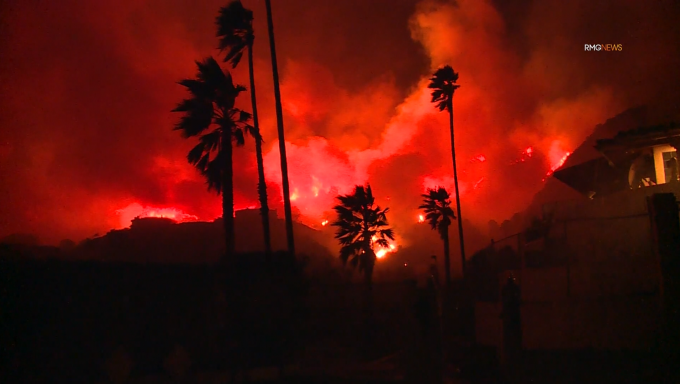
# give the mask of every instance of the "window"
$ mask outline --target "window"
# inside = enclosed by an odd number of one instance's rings
[[[662,153],[662,157],[663,161],[665,178],[666,182],[678,181],[678,168],[677,151],[668,151]]]

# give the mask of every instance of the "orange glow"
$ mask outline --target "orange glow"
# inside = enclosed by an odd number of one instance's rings
[[[322,226],[326,226],[327,225],[329,221],[327,220],[323,220],[321,223]]]
[[[419,215],[418,220],[419,223],[423,223],[425,220],[424,216],[423,215]]]
[[[477,189],[481,183],[485,180],[485,177],[483,177],[479,179],[474,185],[473,189]]]
[[[388,253],[392,253],[396,251],[397,250],[397,246],[394,242],[390,242],[389,246],[388,247],[376,246],[376,250],[375,252],[377,259],[383,259]],[[377,236],[373,236],[371,240],[375,242],[378,238]]]
[[[570,155],[572,153],[568,152],[562,156],[551,168],[549,172],[548,172],[546,176],[550,176],[551,175],[558,169],[563,166],[567,159]]]
[[[146,206],[143,206],[137,203],[132,203],[126,207],[116,211],[120,218],[120,226],[124,228],[129,227],[133,219],[137,217],[144,218],[148,217],[167,218],[179,222],[195,221],[199,219],[197,216],[185,213],[181,209],[169,207],[162,208]]]

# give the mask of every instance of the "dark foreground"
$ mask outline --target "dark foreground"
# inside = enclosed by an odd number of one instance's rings
[[[348,284],[324,285],[305,276],[299,263],[283,258],[267,267],[254,255],[248,261],[231,265],[228,271],[217,266],[149,265],[20,261],[0,261],[1,334],[0,383],[216,383],[243,382],[302,383],[420,383],[441,382],[433,340],[437,339],[437,322],[430,304],[421,302],[428,294],[410,282],[375,285],[372,312],[368,312],[363,288]],[[494,350],[456,346],[463,334],[453,335],[447,354],[450,360],[445,383],[625,383],[678,382],[666,375],[673,369],[654,353],[525,352],[522,361],[512,369],[500,367]],[[467,329],[452,318],[449,329]]]

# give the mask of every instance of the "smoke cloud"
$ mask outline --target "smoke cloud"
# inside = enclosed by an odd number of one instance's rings
[[[632,1],[515,2],[487,1],[313,1],[273,1],[291,185],[302,220],[313,225],[329,217],[336,193],[348,193],[354,184],[371,183],[381,205],[390,206],[400,245],[417,244],[421,231],[415,231],[420,195],[428,186],[443,185],[453,192],[448,117],[429,102],[428,78],[438,66],[449,64],[460,74],[460,88],[454,97],[455,137],[464,219],[485,228],[489,219],[502,220],[523,209],[542,187],[545,174],[589,135],[594,126],[632,106],[677,100],[680,84],[678,5],[669,0],[651,3]],[[68,237],[78,239],[125,225],[117,211],[130,206],[172,208],[208,221],[220,216],[220,203],[184,158],[192,143],[171,130],[178,117],[169,112],[184,95],[177,81],[195,74],[194,60],[216,53],[213,21],[224,2],[173,0],[98,2],[68,0],[59,2],[11,1],[2,4],[0,81],[0,233],[33,232],[49,243]],[[281,206],[279,158],[264,3],[256,0],[243,2],[256,16],[255,70],[261,127],[265,142],[265,163],[272,208]],[[254,145],[251,139],[235,153],[236,207],[257,205]],[[621,52],[584,52],[584,44],[623,44]],[[244,64],[232,72],[237,82],[248,85],[247,68]],[[240,106],[250,111],[248,94],[243,95]]]

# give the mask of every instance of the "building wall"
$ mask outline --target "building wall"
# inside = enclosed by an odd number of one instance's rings
[[[568,252],[570,263],[561,267],[533,269],[524,268],[503,274],[499,277],[502,287],[509,273],[513,273],[522,288],[522,316],[523,344],[525,349],[570,349],[579,348],[644,350],[650,348],[654,342],[661,322],[660,277],[659,261],[656,255],[647,208],[646,197],[656,193],[674,192],[680,199],[680,187],[675,183],[622,192],[605,198],[576,202],[564,202],[553,205],[550,210],[556,223],[551,230],[550,237],[561,239],[561,249],[546,249],[545,252]],[[501,303],[478,303],[476,307],[478,341],[483,344],[502,346]]]

